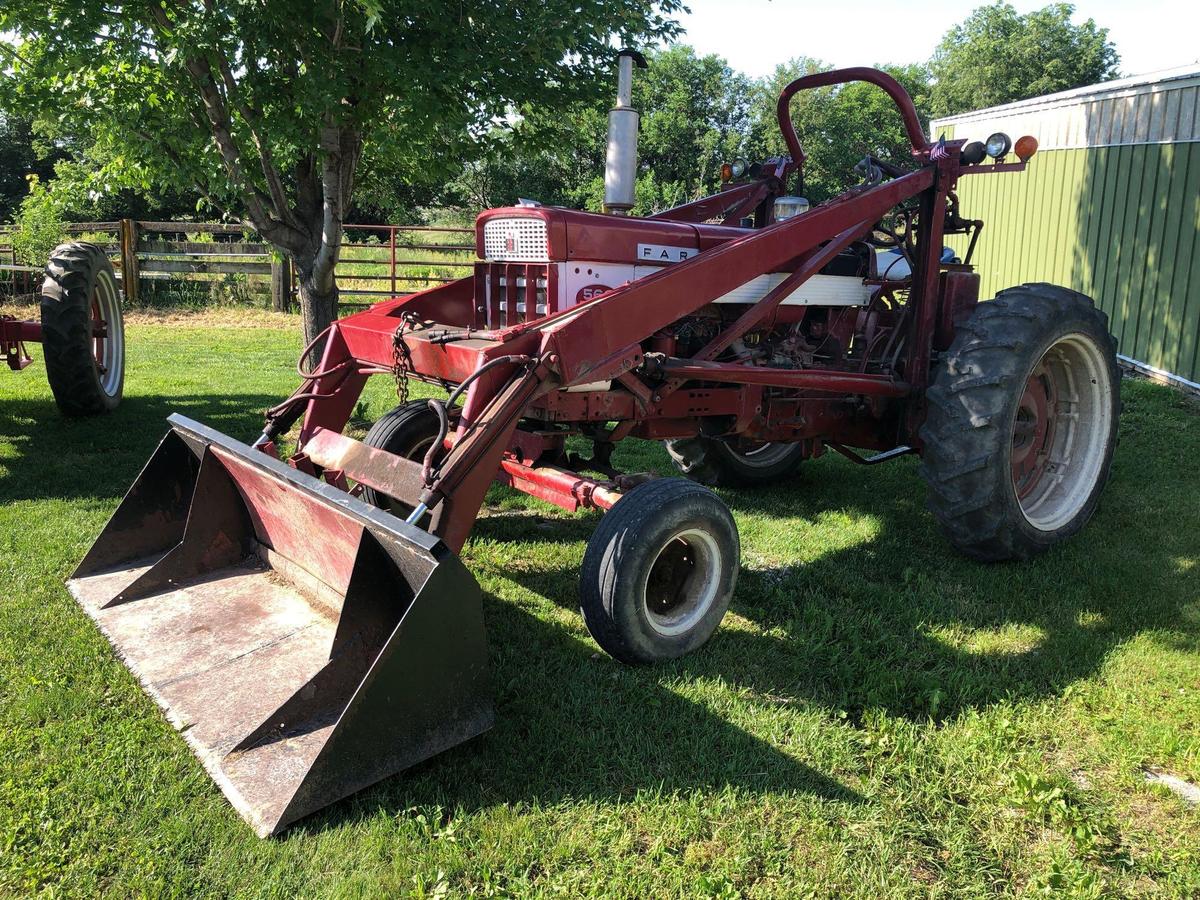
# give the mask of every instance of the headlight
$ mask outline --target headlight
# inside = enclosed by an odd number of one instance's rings
[[[965,165],[973,165],[977,164],[983,160],[985,156],[985,146],[982,142],[974,141],[965,145],[962,150],[960,156],[960,162]]]
[[[734,160],[731,164],[731,170],[733,178],[741,178],[747,173],[749,166],[745,159],[739,159]]]
[[[810,207],[809,201],[805,198],[793,196],[780,196],[774,201],[773,212],[774,219],[777,223],[809,211]]]
[[[998,160],[1007,155],[1012,145],[1011,139],[1004,133],[998,132],[989,136],[985,144],[985,147],[987,155]]]

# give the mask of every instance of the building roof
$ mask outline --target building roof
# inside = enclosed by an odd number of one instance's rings
[[[1153,143],[1177,143],[1200,140],[1200,64],[1194,64],[1111,81],[933,120],[929,129],[933,138],[944,132],[956,138],[981,139],[997,130],[1013,135],[1034,134],[1043,150]]]

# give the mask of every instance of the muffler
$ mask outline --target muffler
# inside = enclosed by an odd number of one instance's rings
[[[618,54],[618,89],[616,103],[609,113],[606,155],[604,209],[608,214],[627,215],[634,205],[638,162],[637,144],[640,115],[632,105],[632,81],[634,64],[643,69],[647,68],[647,62],[640,52],[623,48]]]
[[[263,837],[343,797],[478,735],[494,723],[479,585],[441,540],[248,446],[180,416],[171,416],[172,427],[68,583],[70,591],[185,738],[228,799]]]

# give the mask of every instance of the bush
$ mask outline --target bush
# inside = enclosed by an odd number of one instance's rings
[[[28,176],[29,192],[21,202],[20,209],[14,220],[15,230],[10,236],[17,265],[44,266],[54,248],[64,241],[66,230],[59,208],[52,198],[48,189],[35,175]]]

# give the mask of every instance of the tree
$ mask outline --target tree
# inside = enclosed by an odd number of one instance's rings
[[[487,4],[435,4],[414,0],[8,0],[0,10],[0,31],[16,36],[12,44],[0,40],[0,50],[10,57],[5,86],[50,138],[68,133],[91,135],[112,165],[96,176],[126,185],[189,184],[214,207],[244,218],[265,238],[291,258],[297,271],[306,340],[313,340],[335,317],[338,295],[335,277],[343,222],[352,202],[361,158],[374,150],[404,157],[412,165],[445,148],[448,133],[457,149],[515,108],[532,103],[552,107],[590,96],[611,69],[614,41],[636,44],[674,36],[680,0],[493,0]]]
[[[930,65],[935,81],[931,94],[931,112],[936,116],[950,115],[1084,86],[1117,77],[1119,57],[1106,28],[1101,28],[1090,18],[1078,26],[1071,22],[1074,6],[1067,3],[1055,3],[1022,16],[1008,3],[999,2],[975,10],[962,24],[948,30],[935,52]]]
[[[720,164],[745,153],[753,83],[744,75],[732,71],[724,59],[716,55],[698,56],[690,46],[680,45],[647,54],[648,68],[635,70],[633,104],[641,113],[638,145],[640,164],[634,214],[647,214],[706,195],[720,187]],[[525,107],[516,123],[492,131],[488,153],[467,166],[451,187],[464,204],[477,208],[512,203],[520,195],[544,202],[599,210],[603,203],[603,182],[608,110],[615,99],[615,77],[608,75],[602,95],[564,110]]]
[[[29,176],[34,175],[43,183],[52,176],[54,159],[45,159],[36,151],[31,121],[0,112],[0,222],[6,222],[14,215],[29,188]]]
[[[789,111],[806,156],[803,191],[811,201],[824,201],[862,178],[854,173],[854,165],[867,154],[903,165],[911,159],[911,146],[897,108],[889,96],[879,88],[863,82],[851,82],[799,92],[793,97]],[[778,124],[776,103],[784,87],[799,76],[830,70],[834,66],[803,56],[778,66],[772,76],[758,84],[751,112],[755,156],[784,156],[787,152]],[[929,86],[927,69],[918,65],[901,66],[881,65],[881,69],[895,77],[913,98],[919,114],[924,120]]]

